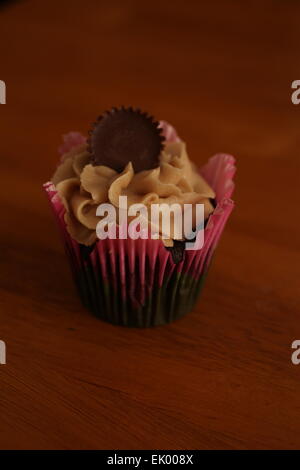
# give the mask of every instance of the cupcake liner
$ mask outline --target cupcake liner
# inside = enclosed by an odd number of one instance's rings
[[[204,231],[204,246],[198,250],[185,250],[183,260],[175,264],[170,251],[165,248],[161,240],[143,239],[111,239],[99,240],[91,247],[82,246],[70,237],[64,219],[65,209],[52,182],[43,185],[55,216],[78,292],[84,305],[98,317],[113,324],[137,327],[147,327],[169,323],[184,315],[192,309],[203,286],[212,257],[222,232],[234,205],[230,197],[234,189],[233,178],[235,171],[234,159],[231,155],[217,154],[199,171],[216,192],[216,208],[210,216]],[[178,137],[173,128],[164,122],[164,132],[173,139]]]

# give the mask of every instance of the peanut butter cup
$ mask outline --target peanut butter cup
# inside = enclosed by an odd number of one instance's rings
[[[107,166],[117,171],[122,171],[128,162],[131,161],[135,172],[152,169],[159,165],[159,156],[163,146],[164,137],[161,135],[162,130],[159,126],[159,123],[146,113],[137,109],[121,107],[122,108],[113,108],[100,116],[94,124],[92,129],[89,133],[88,145],[88,149],[91,155],[91,163],[96,166],[101,165]]]

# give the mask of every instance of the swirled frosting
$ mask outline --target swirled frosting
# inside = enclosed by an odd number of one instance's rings
[[[85,144],[79,145],[64,155],[52,179],[65,208],[65,220],[69,233],[76,241],[85,245],[91,245],[97,240],[96,227],[100,219],[96,214],[96,209],[100,203],[110,203],[119,208],[119,196],[127,196],[128,206],[139,202],[149,207],[152,203],[160,204],[165,203],[169,205],[176,203],[181,205],[203,203],[206,219],[214,209],[209,199],[215,197],[215,193],[198,172],[196,168],[187,155],[185,142],[179,141],[175,142],[167,142],[159,158],[159,166],[154,169],[135,173],[130,161],[120,173],[106,166],[93,166],[90,162],[90,157]],[[172,238],[162,240],[166,246],[173,246]]]

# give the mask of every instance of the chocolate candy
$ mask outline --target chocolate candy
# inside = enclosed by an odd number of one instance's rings
[[[164,137],[161,134],[162,130],[158,127],[159,123],[146,113],[142,112],[138,109],[120,107],[106,112],[98,118],[89,134],[88,145],[88,149],[91,154],[91,163],[96,166],[101,165],[107,166],[119,172],[123,170],[127,163],[131,161],[135,172],[152,169],[159,165],[159,156],[163,146]]]

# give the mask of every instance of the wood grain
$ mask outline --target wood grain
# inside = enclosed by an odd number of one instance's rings
[[[147,2],[131,1],[30,1],[10,3],[0,10],[0,78],[7,84],[7,105],[0,105],[1,207],[0,338],[7,344],[7,365],[0,365],[0,448],[5,449],[127,449],[199,449],[300,448],[300,367],[291,364],[291,342],[300,338],[299,307],[300,252],[299,193],[300,108],[291,103],[291,82],[299,78],[299,3],[294,1]],[[72,130],[86,132],[94,118],[104,109],[118,104],[137,105],[173,123],[187,143],[190,156],[200,165],[218,151],[232,153],[238,160],[236,207],[222,239],[199,304],[191,314],[169,326],[146,330],[123,329],[99,322],[82,308],[74,290],[62,248],[40,185],[52,174],[58,158],[56,150],[62,133]]]

